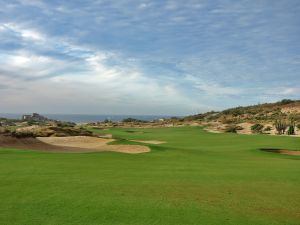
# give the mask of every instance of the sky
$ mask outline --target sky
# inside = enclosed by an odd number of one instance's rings
[[[158,0],[50,0],[0,0],[0,112],[7,113],[38,112],[43,113],[91,114],[170,115],[189,115],[214,110],[220,110],[230,107],[276,101],[283,99],[300,99],[300,0],[168,0],[164,1]]]

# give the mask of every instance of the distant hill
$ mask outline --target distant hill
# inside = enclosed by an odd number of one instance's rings
[[[215,111],[185,117],[184,120],[187,121],[194,121],[194,120],[211,122],[212,121],[216,121],[221,122],[227,124],[233,123],[252,122],[260,122],[262,123],[267,122],[271,122],[280,119],[284,120],[292,117],[296,122],[300,122],[300,100],[282,99],[284,100],[274,103],[266,103],[243,107],[241,106],[224,110],[220,112],[213,112]]]

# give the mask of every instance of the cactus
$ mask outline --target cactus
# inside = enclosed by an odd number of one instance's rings
[[[276,131],[277,129],[277,134],[280,135],[285,133],[287,126],[286,122],[281,120],[276,120],[274,126],[275,124]]]

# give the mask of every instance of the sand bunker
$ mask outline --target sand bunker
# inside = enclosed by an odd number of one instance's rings
[[[287,150],[283,149],[261,149],[261,150],[269,152],[277,153],[287,155],[300,156],[300,151]]]
[[[108,143],[114,141],[114,139],[107,139],[92,137],[83,136],[67,137],[50,137],[28,138],[19,138],[0,136],[0,147],[13,148],[25,149],[34,150],[48,151],[57,152],[89,152],[110,151],[126,153],[133,154],[149,152],[150,148],[146,146],[134,145],[108,145]]]
[[[300,156],[300,151],[296,151],[286,150],[279,150],[279,153],[282,154],[291,155]]]
[[[47,144],[48,144],[61,147],[71,147],[78,148],[89,151],[113,151],[117,152],[130,153],[134,154],[139,153],[149,152],[150,150],[149,148],[145,146],[135,145],[108,145],[108,143],[114,141],[114,139],[106,139],[93,137],[81,136],[77,136],[75,137],[43,137],[37,138],[38,140]]]
[[[61,148],[57,146],[53,146],[42,142],[34,138],[17,138],[9,136],[1,136],[0,134],[0,147],[9,148],[25,149],[32,150],[57,151],[68,151],[68,150],[73,151],[77,151],[80,149],[65,148]]]
[[[129,140],[131,141],[143,143],[150,144],[162,144],[167,143],[163,141],[151,140]]]
[[[112,139],[113,135],[112,137],[112,134],[101,134],[97,136],[100,138]]]

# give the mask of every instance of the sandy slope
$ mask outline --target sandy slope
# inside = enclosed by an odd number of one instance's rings
[[[92,150],[93,151],[111,151],[129,153],[141,153],[148,152],[150,151],[149,147],[145,146],[135,145],[108,145],[108,143],[114,141],[114,139],[108,139],[92,137],[82,136],[77,136],[73,137],[42,137],[36,138],[40,141],[51,145],[63,147],[73,147],[82,149],[88,151]]]
[[[29,138],[17,138],[4,136],[0,136],[0,147],[13,148],[35,150],[47,151],[58,152],[87,152],[110,151],[128,153],[133,154],[149,152],[150,148],[146,146],[134,145],[107,145],[115,139],[107,139],[92,137],[83,136],[67,137],[51,137]]]

